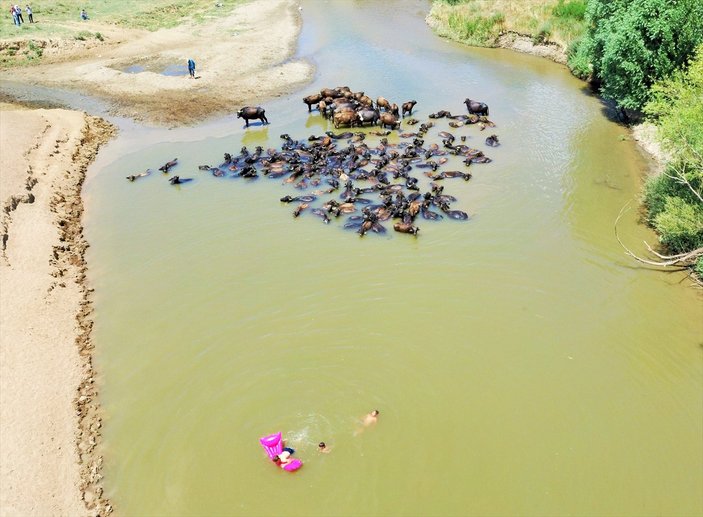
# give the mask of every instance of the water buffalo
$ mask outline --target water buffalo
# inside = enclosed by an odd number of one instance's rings
[[[498,135],[493,134],[488,137],[487,137],[485,141],[486,145],[493,146],[491,147],[496,147],[500,144],[498,139]]]
[[[358,119],[357,113],[353,111],[342,111],[340,112],[336,112],[333,117],[333,122],[336,129],[337,129],[342,125],[347,125],[351,128]]]
[[[320,90],[320,94],[324,97],[338,98],[343,96],[343,94],[340,90],[339,88],[331,89],[327,88]]]
[[[400,117],[400,113],[398,105],[394,103],[393,102],[389,110],[391,114],[392,114],[396,117]]]
[[[376,102],[377,108],[380,110],[382,108],[386,110],[390,110],[391,105],[389,101],[383,97],[378,97]]]
[[[487,116],[489,115],[489,109],[488,105],[482,102],[474,101],[468,98],[463,102],[467,105],[467,110],[472,114]]]
[[[268,124],[269,122],[265,115],[265,110],[261,107],[242,107],[237,113],[237,118],[244,118],[247,129],[249,126],[249,120],[253,119],[257,119],[261,120],[262,124]]]
[[[175,166],[178,162],[178,158],[174,158],[174,159],[159,167],[159,170],[165,173],[168,173],[171,168]]]
[[[303,102],[308,106],[309,113],[312,109],[312,105],[317,104],[322,100],[322,95],[318,93],[319,94],[315,94],[307,96],[303,98]]]
[[[417,101],[413,100],[412,100],[402,104],[402,116],[404,117],[407,112],[410,115],[412,115],[412,111],[414,107],[417,103]]]
[[[368,123],[377,124],[380,117],[380,113],[376,110],[372,109],[360,109],[357,113],[360,124]]]
[[[369,96],[365,95],[358,99],[358,100],[361,105],[371,108],[373,108],[373,101]]]
[[[397,118],[393,114],[385,112],[381,114],[379,119],[380,121],[381,128],[388,126],[392,129],[395,129],[399,124]]]
[[[394,224],[394,230],[401,233],[408,233],[417,236],[419,229],[417,226],[412,225],[412,223],[406,222],[400,222]]]

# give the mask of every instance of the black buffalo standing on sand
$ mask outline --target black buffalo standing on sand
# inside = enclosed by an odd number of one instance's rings
[[[482,102],[475,101],[468,98],[463,101],[466,105],[468,111],[472,114],[487,116],[489,115],[489,109],[488,105]]]
[[[268,124],[269,122],[265,115],[265,110],[260,107],[242,107],[237,113],[237,118],[244,118],[247,129],[249,126],[249,120],[256,119],[261,120],[262,124]]]

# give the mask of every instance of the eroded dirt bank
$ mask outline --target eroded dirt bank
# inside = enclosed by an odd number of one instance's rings
[[[100,146],[114,134],[114,128],[102,120],[72,110],[39,110],[0,111],[0,198],[2,202],[2,255],[0,259],[0,416],[0,507],[3,515],[85,515],[86,507],[93,513],[108,514],[110,504],[101,499],[100,476],[101,457],[94,451],[101,425],[93,385],[90,290],[86,284],[84,255],[87,245],[83,237],[81,220],[83,209],[80,193],[88,165],[92,162]]]

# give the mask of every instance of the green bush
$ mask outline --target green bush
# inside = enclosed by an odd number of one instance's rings
[[[571,43],[571,44],[567,50],[567,64],[572,73],[577,77],[586,81],[590,76],[592,71],[587,49],[582,43],[582,39],[580,39]]]
[[[674,253],[683,253],[703,246],[703,209],[700,205],[696,206],[688,203],[684,199],[677,197],[666,197],[664,210],[655,217],[654,225],[660,236],[661,243]]]
[[[496,38],[499,34],[505,19],[503,13],[497,13],[489,17],[479,16],[470,18],[458,13],[451,13],[448,18],[448,22],[449,28],[457,34],[461,40],[470,44],[484,45]]]
[[[94,37],[100,41],[104,41],[104,38],[100,32],[96,32]]]
[[[685,200],[683,201],[694,206],[698,203],[700,203],[688,187],[681,182],[676,180],[676,172],[671,164],[667,169],[666,173],[651,177],[645,184],[643,201],[647,211],[647,220],[650,224],[655,225],[655,220],[666,208],[666,203],[669,198],[679,198]],[[703,178],[701,174],[695,175],[691,174],[690,180],[693,187],[698,189],[702,188]]]
[[[563,0],[559,0],[558,4],[552,8],[552,14],[558,18],[570,18],[576,20],[583,20],[585,16],[587,6],[587,2],[584,0],[571,0],[567,2]]]
[[[87,39],[92,37],[93,35],[91,32],[87,31],[81,31],[75,35],[75,39],[80,41],[84,41]]]
[[[672,72],[685,64],[692,55],[696,46],[703,41],[703,1],[694,0],[589,0],[585,16],[588,28],[582,44],[593,67],[593,75],[601,82],[601,94],[605,97],[614,100],[620,107],[632,110],[640,110],[650,98],[650,85],[656,81],[669,76]]]
[[[651,92],[651,100],[645,107],[645,112],[656,120],[659,127],[659,134],[665,147],[680,161],[695,169],[697,163],[700,170],[703,166],[703,46],[701,44],[685,70],[678,71],[668,78],[653,85]]]

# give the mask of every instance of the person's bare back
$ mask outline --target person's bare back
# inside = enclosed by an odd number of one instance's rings
[[[378,419],[379,412],[378,410],[374,410],[364,416],[363,423],[364,427],[368,427],[377,423]]]

